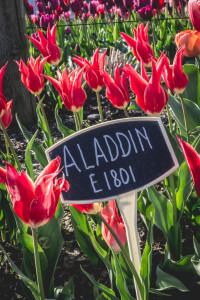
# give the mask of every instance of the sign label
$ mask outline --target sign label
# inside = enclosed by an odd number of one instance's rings
[[[126,193],[135,190],[139,191],[159,181],[167,176],[171,173],[178,167],[178,163],[168,139],[160,118],[140,118],[134,118],[117,120],[93,126],[71,135],[46,150],[47,157],[51,160],[59,155],[61,158],[61,166],[70,185],[69,191],[63,194],[63,200],[70,204],[81,203],[87,203],[100,201],[104,201],[114,198],[118,195]]]

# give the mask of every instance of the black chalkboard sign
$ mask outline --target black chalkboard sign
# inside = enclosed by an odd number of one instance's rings
[[[62,200],[72,204],[83,203],[87,203],[110,200],[121,194],[135,190],[139,191],[160,181],[178,168],[178,163],[171,146],[160,118],[148,118],[138,117],[140,118],[121,119],[93,126],[82,130],[67,137],[46,150],[47,157],[50,161],[59,155],[61,158],[61,166],[70,185],[69,191],[62,194]]]

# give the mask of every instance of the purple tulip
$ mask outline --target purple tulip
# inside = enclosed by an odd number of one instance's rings
[[[51,2],[53,10],[56,10],[58,6],[58,0],[51,0]]]
[[[53,26],[54,22],[54,15],[50,15],[46,14],[47,15],[42,15],[40,19],[40,26],[45,28],[46,30],[48,26],[48,24],[50,24],[50,28]]]
[[[52,12],[52,6],[50,1],[49,1],[47,6],[45,7],[46,11],[47,14],[51,14]]]
[[[37,2],[39,3],[36,3],[37,8],[39,12],[43,12],[44,11],[44,7],[42,2]]]
[[[153,11],[151,6],[150,5],[146,5],[148,6],[143,7],[138,10],[138,12],[140,16],[143,20],[150,20],[153,16]]]
[[[128,8],[126,9],[131,9],[133,6],[133,0],[123,0],[124,6]]]
[[[40,39],[38,33],[34,33],[32,34],[32,38],[33,38],[40,42]]]
[[[71,28],[70,27],[66,27],[65,30],[65,34],[67,35],[71,34]]]
[[[71,8],[72,12],[77,13],[80,11],[81,11],[81,9],[83,5],[83,1],[81,0],[73,0],[71,3]]]

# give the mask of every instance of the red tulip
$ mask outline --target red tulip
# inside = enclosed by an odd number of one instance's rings
[[[143,23],[140,24],[138,24],[137,31],[134,27],[133,29],[135,37],[134,39],[128,35],[124,33],[121,32],[120,34],[122,37],[131,48],[133,52],[133,53],[138,61],[143,60],[145,66],[147,67],[151,67],[152,65],[152,61],[156,62],[157,60],[149,43],[148,36],[148,22],[145,28],[144,27]]]
[[[139,106],[149,115],[157,116],[161,113],[165,106],[168,100],[168,95],[165,89],[161,85],[161,76],[165,63],[166,59],[166,55],[162,55],[158,61],[156,67],[152,60],[152,76],[150,80],[148,78],[144,65],[143,61],[141,61],[141,76],[137,73],[135,69],[130,65],[125,65],[125,68],[121,68],[130,79],[130,87],[132,91],[136,94],[136,101]]]
[[[57,175],[60,173],[60,157],[58,157],[52,161],[48,165],[39,176],[34,184],[26,172],[22,171],[20,175],[10,163],[6,163],[6,170],[0,167],[0,182],[6,183],[7,189],[11,197],[11,200],[13,204],[13,208],[16,214],[21,218],[24,223],[33,228],[36,228],[45,224],[51,220],[55,213],[61,192],[63,190],[67,191],[69,189],[69,185],[67,181],[63,177],[56,180]]]
[[[198,196],[200,199],[200,156],[192,146],[186,142],[185,142],[182,140],[177,136],[177,138],[181,147],[186,160],[193,180],[195,189]]]
[[[116,207],[115,200],[111,200],[110,202],[109,200],[109,205],[102,208],[101,209],[101,213],[104,218],[107,222],[112,228],[117,235],[124,247],[124,244],[125,246],[127,240],[125,228],[122,218],[119,217]],[[121,251],[120,247],[116,241],[113,237],[111,233],[104,224],[103,222],[102,224],[102,235],[105,241],[109,247],[112,247],[116,254],[120,253]]]
[[[127,76],[123,73],[120,80],[120,77],[119,68],[117,65],[115,72],[115,82],[107,72],[103,71],[101,73],[103,76],[104,82],[106,86],[106,97],[110,100],[113,105],[114,106],[120,109],[124,109],[126,108],[128,104],[130,99],[129,94],[127,83]]]
[[[173,64],[173,67],[170,67],[168,58],[167,60],[166,58],[166,62],[163,74],[165,82],[168,88],[174,93],[178,95],[183,93],[188,82],[188,76],[183,72],[182,65],[182,59],[184,48],[185,47],[180,47],[182,48],[179,48],[175,56]]]
[[[88,204],[76,205],[70,205],[74,207],[81,212],[89,214],[96,214],[100,212],[101,206],[101,202],[97,203]]]
[[[66,68],[64,68],[62,75],[58,70],[57,75],[58,80],[55,79],[49,76],[44,75],[44,77],[48,79],[54,86],[58,91],[62,98],[63,102],[67,109],[73,112],[77,112],[81,109],[85,102],[87,96],[84,90],[81,86],[83,68],[79,71],[78,69],[73,70],[68,76]]]
[[[107,50],[102,54],[100,58],[99,57],[99,47],[95,52],[93,58],[93,64],[91,64],[85,59],[76,55],[76,58],[72,58],[74,62],[75,61],[82,69],[84,66],[84,77],[86,81],[92,90],[96,92],[99,92],[102,88],[104,86],[103,77],[100,72],[101,70],[105,70],[104,69],[105,58]]]
[[[189,0],[188,5],[188,14],[192,24],[197,31],[200,31],[200,2],[197,0]]]
[[[44,87],[44,79],[42,75],[43,73],[43,68],[45,63],[47,59],[47,57],[43,59],[40,62],[40,56],[35,59],[31,56],[30,61],[28,58],[27,67],[26,65],[21,58],[20,63],[16,61],[19,67],[19,71],[21,72],[21,79],[22,81],[26,86],[32,94],[36,95],[40,95]]]
[[[11,110],[12,104],[12,100],[8,102],[7,101],[4,95],[0,93],[0,116],[5,128],[8,128],[10,125],[12,121],[12,114]],[[2,101],[4,104],[4,106],[1,110],[1,105]],[[0,124],[0,128],[1,130],[1,126]]]
[[[57,46],[56,41],[56,23],[50,30],[50,24],[48,24],[47,34],[47,38],[45,38],[44,33],[40,30],[37,27],[38,34],[40,41],[32,37],[30,37],[26,35],[33,43],[37,48],[43,56],[43,57],[47,57],[47,62],[50,64],[54,65],[58,65],[60,61],[61,57],[61,51],[59,47]]]
[[[12,100],[8,102],[7,101],[7,100],[3,93],[3,79],[6,67],[8,62],[0,69],[0,116],[3,123],[6,129],[7,128],[10,126],[10,125],[12,121],[12,115],[11,110],[12,104]],[[1,129],[1,125],[0,127]]]
[[[200,53],[200,32],[199,32],[195,30],[185,30],[187,31],[182,31],[179,33],[175,35],[175,41],[178,48],[181,48],[182,46],[186,47],[184,49],[183,55],[187,56],[188,57],[194,57],[199,55]]]

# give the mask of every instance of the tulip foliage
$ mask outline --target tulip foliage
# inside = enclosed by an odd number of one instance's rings
[[[92,125],[86,118],[85,108],[92,93],[94,105],[99,110],[98,121],[103,123],[108,115],[108,107],[123,118],[144,115],[149,118],[153,116],[165,116],[167,133],[179,163],[179,168],[156,187],[151,187],[138,193],[138,211],[146,229],[146,240],[142,254],[140,275],[137,272],[129,257],[126,228],[114,198],[104,203],[74,204],[69,207],[74,234],[78,244],[92,265],[98,267],[99,261],[103,262],[108,275],[107,286],[95,279],[82,267],[83,274],[94,284],[94,299],[135,299],[138,293],[135,289],[136,284],[142,300],[151,299],[152,293],[162,297],[173,294],[179,297],[180,293],[189,292],[199,280],[200,256],[200,223],[199,219],[200,191],[199,127],[200,121],[200,68],[198,58],[200,53],[199,10],[199,2],[194,0],[188,2],[188,13],[191,20],[173,20],[163,1],[147,1],[146,5],[141,1],[122,1],[123,5],[117,2],[113,9],[113,1],[91,1],[89,5],[82,1],[64,1],[37,1],[38,16],[31,16],[32,22],[43,27],[32,33],[30,29],[26,37],[30,45],[30,58],[26,61],[16,60],[23,84],[38,100],[36,111],[38,128],[42,133],[44,144],[37,141],[38,130],[32,135],[12,112],[12,100],[8,101],[3,86],[9,61],[0,69],[0,133],[5,144],[5,152],[1,151],[0,176],[0,225],[2,241],[6,240],[6,229],[9,233],[10,242],[14,241],[23,252],[22,272],[20,271],[0,244],[0,248],[12,267],[19,275],[26,286],[24,290],[26,299],[76,299],[72,278],[64,288],[54,286],[56,266],[64,243],[62,234],[64,210],[60,197],[62,191],[67,192],[73,184],[73,177],[69,185],[64,175],[60,157],[48,163],[45,150],[59,140],[58,132],[63,138]],[[14,118],[27,142],[23,164],[19,158],[9,136]],[[162,232],[164,242],[162,264],[152,267],[155,235],[158,231]],[[192,242],[189,251],[185,248],[183,222],[190,228]],[[139,16],[144,19],[150,19],[156,14],[151,22],[134,24],[118,22],[127,17],[131,20]],[[45,113],[48,105],[55,111],[56,133],[50,127],[51,121]],[[60,108],[72,124],[69,129],[59,115]],[[68,19],[69,8],[76,19],[70,21],[65,31],[64,18]],[[126,53],[125,61],[110,56],[111,48],[115,48],[117,57]],[[34,160],[40,165],[41,172],[39,176],[34,167]],[[82,26],[69,26],[78,24],[79,18],[86,22]],[[110,23],[103,29],[105,14]],[[24,1],[26,9],[30,8],[28,1]],[[104,107],[102,100],[103,96],[107,107]],[[156,283],[151,279],[156,277]],[[181,7],[177,11],[183,12]]]

